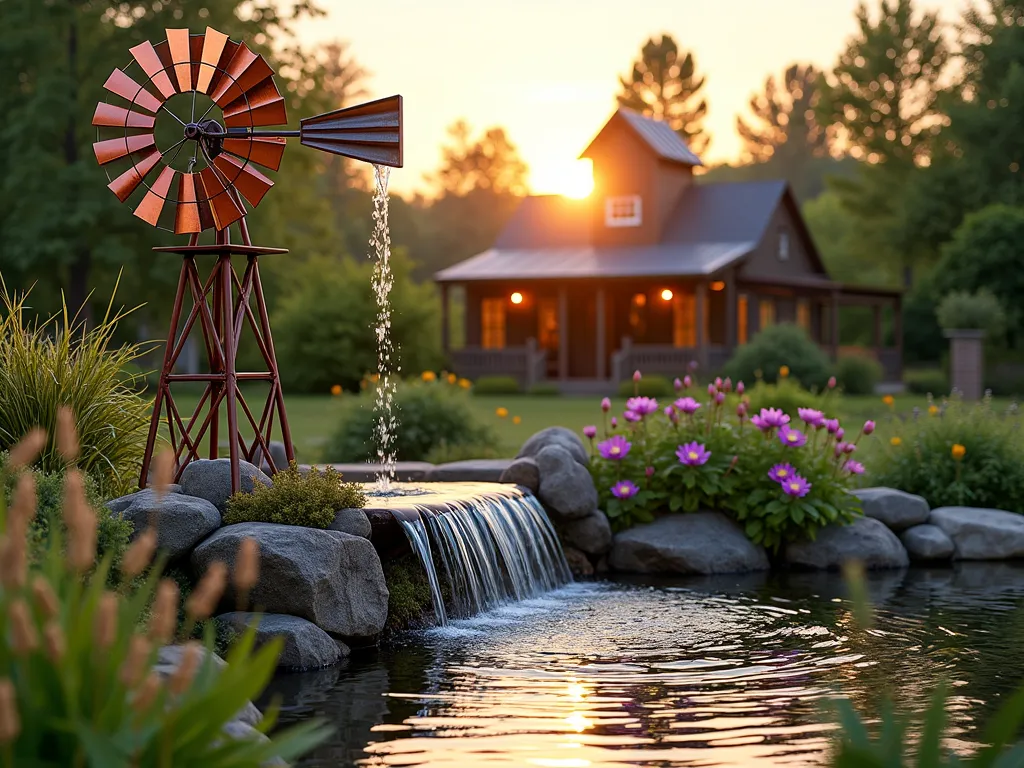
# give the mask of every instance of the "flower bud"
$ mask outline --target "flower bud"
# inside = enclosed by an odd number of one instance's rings
[[[720,391],[715,394],[714,400],[716,404],[720,405],[724,403],[726,398],[725,393]]]
[[[642,377],[640,370],[636,370],[633,375],[633,382],[637,382],[641,381]]]
[[[732,382],[730,377],[726,377],[723,382],[723,390],[728,393],[732,391]]]
[[[715,385],[713,383],[709,383],[707,389],[709,396],[713,396],[715,395],[717,390],[716,389]]]
[[[837,385],[837,381],[835,376],[831,376],[828,380],[827,385],[829,389],[834,389]]]
[[[874,431],[876,426],[874,421],[869,420],[865,422],[862,430],[864,435],[871,435]]]
[[[148,527],[132,544],[125,553],[121,565],[121,571],[127,578],[133,578],[139,575],[151,562],[157,546],[157,533],[152,527]]]
[[[17,706],[16,691],[12,682],[6,678],[0,678],[0,745],[7,745],[13,742],[21,732],[21,723]]]
[[[743,381],[739,381],[736,386],[736,393],[741,396],[745,390],[745,386]]]
[[[679,378],[675,378],[673,383],[675,391],[678,392],[683,388],[683,382]]]
[[[692,385],[692,379],[689,375],[685,375],[683,381],[683,385],[685,389],[689,389]]]
[[[723,386],[723,381],[721,377],[716,377],[714,380],[714,384],[716,389],[721,389]]]
[[[171,639],[177,625],[177,615],[179,595],[179,589],[176,583],[169,579],[162,579],[157,588],[150,625],[150,637],[156,642],[165,643]]]
[[[38,637],[35,625],[27,604],[20,598],[13,599],[8,608],[8,615],[11,633],[10,642],[11,649],[15,656],[22,657],[26,656],[38,647]]]
[[[611,403],[610,398],[606,397],[601,400],[601,407],[602,411],[606,412],[610,411],[611,407]]]
[[[746,416],[747,412],[747,407],[744,402],[740,402],[737,406],[736,412],[738,417],[742,419]]]
[[[583,434],[589,439],[594,439],[597,433],[597,429],[596,426],[589,425],[591,426],[585,426],[583,430]]]
[[[655,468],[650,466],[649,466],[645,468],[645,474],[648,478],[652,477],[655,473]]]
[[[612,429],[613,429],[617,428],[618,422],[617,418],[615,417],[611,417],[610,424]]]

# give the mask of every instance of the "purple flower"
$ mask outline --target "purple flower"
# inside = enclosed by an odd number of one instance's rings
[[[633,411],[627,410],[623,413],[623,417],[629,422],[635,423],[641,421],[643,418],[643,416]]]
[[[829,419],[825,421],[825,426],[827,430],[830,434],[836,434],[840,428],[840,424],[838,419]]]
[[[865,423],[862,429],[864,435],[871,435],[875,429],[875,422],[868,419]]]
[[[655,468],[651,466],[647,466],[645,470],[645,475],[649,478],[653,476],[655,472]]]
[[[723,388],[725,392],[730,392],[732,389],[732,383],[731,378],[728,377],[724,379]]]
[[[812,485],[798,474],[794,474],[792,477],[781,483],[781,487],[787,495],[799,498],[807,495]]]
[[[717,390],[714,384],[713,383],[709,383],[707,389],[708,393],[711,397],[715,395]]]
[[[845,448],[846,444],[842,442],[837,442],[834,448],[834,453],[837,458],[843,455]]]
[[[618,425],[618,421],[616,417],[611,417],[610,422],[611,427],[612,429],[616,429]]]
[[[746,403],[742,402],[737,405],[736,413],[738,417],[742,420],[746,416],[747,412],[747,408]]]
[[[596,436],[597,432],[596,426],[585,426],[583,429],[583,433],[587,438],[592,439]]]
[[[843,453],[848,454],[852,454],[857,450],[857,446],[853,443],[844,442],[842,443],[843,447]]]
[[[656,400],[648,397],[634,397],[627,400],[626,407],[627,411],[631,411],[643,417],[657,411],[658,409],[658,404]]]
[[[601,407],[602,411],[607,412],[611,409],[611,403],[610,398],[606,397],[601,400]]]
[[[679,392],[683,387],[683,382],[678,378],[677,377],[674,381],[674,388],[676,392]]]
[[[796,429],[788,427],[783,427],[779,432],[779,440],[785,445],[792,447],[800,447],[806,444],[807,440],[807,436],[803,433]]]
[[[711,456],[711,452],[707,451],[705,446],[694,441],[683,445],[678,446],[676,453],[680,463],[691,467],[705,464]]]
[[[598,448],[601,456],[606,459],[611,460],[620,460],[626,458],[631,448],[631,443],[620,435],[616,435],[598,444]]]
[[[837,385],[837,381],[835,376],[831,376],[827,383],[829,389],[834,389]]]
[[[864,473],[865,469],[863,465],[859,462],[851,459],[846,462],[844,466],[846,470],[855,475],[860,475]]]
[[[716,404],[720,405],[724,403],[726,398],[725,393],[719,390],[715,395],[714,399]]]
[[[683,384],[684,388],[689,389],[692,385],[692,380],[690,376],[686,375],[683,380]]]
[[[781,427],[789,423],[790,417],[780,410],[773,408],[762,408],[760,414],[751,418],[751,422],[764,432],[774,428]]]
[[[837,429],[835,435],[837,440],[838,440],[842,441],[845,434],[845,430],[844,429],[840,427],[841,428]]]
[[[640,370],[636,370],[633,375],[633,382],[637,382],[641,381],[642,377]]]
[[[678,424],[678,415],[675,409],[671,406],[666,406],[664,409],[664,414],[669,420],[672,424]]]
[[[639,489],[635,484],[628,480],[622,480],[613,485],[610,492],[617,498],[625,500],[634,496],[638,493]]]
[[[795,468],[791,465],[787,463],[774,465],[768,473],[768,477],[775,482],[782,483],[797,475]]]
[[[736,386],[736,394],[742,395],[745,390],[745,386],[743,382],[739,381]]]
[[[715,384],[716,389],[721,389],[723,386],[723,381],[721,377],[716,377],[714,381],[714,386]]]
[[[677,399],[674,404],[674,407],[683,413],[691,415],[697,411],[702,405],[690,397]]]
[[[820,427],[824,425],[825,419],[822,412],[811,408],[798,408],[798,412],[799,418],[805,422],[808,426],[815,427]]]

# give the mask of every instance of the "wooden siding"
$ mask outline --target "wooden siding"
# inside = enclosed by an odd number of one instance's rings
[[[811,254],[812,244],[802,237],[802,229],[795,221],[795,213],[783,198],[772,217],[761,241],[744,263],[739,273],[740,279],[749,278],[765,279],[803,277],[809,276],[828,277],[816,267],[816,260]],[[779,258],[779,232],[787,233],[789,241],[789,257],[784,260]]]

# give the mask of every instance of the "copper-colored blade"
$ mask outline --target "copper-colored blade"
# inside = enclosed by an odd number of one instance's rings
[[[103,165],[133,153],[155,146],[155,140],[153,134],[143,134],[134,136],[120,137],[94,143],[93,147],[95,155],[99,164]]]
[[[191,76],[192,78],[191,68],[190,37],[188,29],[166,29],[167,39],[179,90],[183,92],[192,89]]]
[[[108,78],[103,87],[107,90],[148,111],[155,113],[160,109],[162,102],[136,82],[129,76],[119,69],[115,69]]]
[[[279,170],[286,144],[286,138],[277,138],[262,137],[253,139],[224,139],[223,144],[224,150],[234,155],[275,171]]]
[[[256,207],[274,183],[251,164],[246,164],[229,155],[221,154],[214,161],[214,165],[221,171],[223,175],[251,206]]]
[[[197,233],[202,231],[202,227],[197,199],[196,180],[197,174],[184,173],[179,181],[178,204],[175,214],[175,234]]]
[[[224,122],[227,127],[239,127],[281,125],[287,122],[287,115],[284,97],[278,97],[276,100],[254,109],[241,113],[229,118],[225,117]]]
[[[143,128],[150,129],[154,128],[156,118],[151,116],[106,103],[101,102],[97,104],[92,121],[92,126],[103,126],[127,128]]]
[[[177,92],[173,84],[164,69],[164,65],[152,43],[146,41],[136,46],[131,48],[130,51],[136,61],[151,80],[153,84],[166,100]]]
[[[125,202],[138,186],[161,159],[161,154],[154,146],[144,154],[142,158],[131,167],[108,184],[108,188],[116,195],[121,202]]]
[[[210,202],[204,199],[200,199],[197,204],[199,213],[201,229],[205,231],[215,228],[215,223]],[[200,190],[201,184],[197,181],[197,193],[202,194]]]
[[[215,225],[218,230],[225,229],[244,215],[244,211],[241,210],[211,167],[207,166],[199,173],[205,194],[205,198],[209,201]]]
[[[204,38],[200,67],[195,89],[202,93],[207,93],[228,39],[226,35],[210,27],[207,27]]]
[[[216,93],[222,82],[228,79],[225,74],[228,65],[234,56],[240,46],[240,44],[228,39],[226,42],[207,89],[208,94]]]
[[[227,67],[227,73],[231,77],[225,77],[219,84],[217,89],[210,97],[222,108],[255,86],[273,75],[273,71],[264,59],[250,50],[242,43],[238,48]]]
[[[247,91],[244,95],[233,101],[223,108],[223,117],[228,118],[237,116],[246,112],[269,104],[281,99],[281,95],[272,77],[268,78]]]
[[[174,168],[164,167],[150,189],[134,212],[134,215],[156,227],[157,225],[169,190],[175,174]]]

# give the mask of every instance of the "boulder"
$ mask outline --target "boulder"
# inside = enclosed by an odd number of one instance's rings
[[[508,459],[479,459],[454,462],[438,465],[429,470],[426,479],[431,482],[490,482],[497,483],[505,471],[512,462]]]
[[[334,530],[368,539],[370,539],[372,531],[370,520],[362,509],[343,509],[336,512],[334,520],[328,527],[329,530]]]
[[[704,511],[688,514],[674,514],[624,531],[615,535],[610,560],[611,568],[620,572],[691,574],[737,573],[769,569],[769,563],[765,550],[751,542],[734,522],[721,513]]]
[[[540,483],[540,473],[536,461],[530,457],[522,457],[512,462],[501,475],[498,482],[520,485],[536,495],[539,491]]]
[[[141,498],[152,498],[154,491],[151,489],[144,489],[128,495],[107,501],[103,504],[110,512],[116,515],[121,513],[136,501]],[[169,484],[166,489],[166,494],[181,494],[181,486],[177,484]]]
[[[864,515],[881,521],[892,530],[898,532],[928,521],[930,511],[927,501],[919,496],[888,488],[873,488],[859,489],[853,492],[861,502]]]
[[[177,670],[181,663],[185,649],[183,645],[162,646],[158,651],[153,668],[154,672],[164,678],[169,678]],[[231,721],[254,727],[259,724],[263,716],[260,711],[252,702],[248,702],[235,716]],[[227,662],[215,654],[211,653],[210,658],[214,667],[221,670],[227,666]],[[204,664],[206,651],[200,647],[200,651],[204,654]]]
[[[605,513],[599,510],[594,510],[587,516],[577,520],[566,521],[558,526],[559,537],[564,544],[591,555],[602,555],[611,549],[613,537],[609,521]]]
[[[147,489],[132,495],[132,502],[120,511],[121,516],[133,524],[133,541],[147,528],[151,520],[156,524],[158,548],[166,553],[171,561],[188,555],[194,547],[222,524],[221,513],[214,505],[205,499],[181,494],[167,494],[158,502],[155,492]]]
[[[279,635],[283,638],[284,644],[278,662],[278,668],[303,671],[331,666],[350,654],[348,647],[333,638],[317,626],[302,618],[277,614],[257,614],[237,611],[216,616],[215,621],[218,626],[231,630],[240,635],[244,633],[250,624],[257,622],[255,646],[258,648]]]
[[[571,572],[575,577],[588,577],[594,575],[594,568],[586,554],[576,549],[569,547],[564,547],[564,553]]]
[[[196,460],[189,463],[183,471],[180,482],[182,493],[208,500],[212,503],[223,513],[228,499],[231,495],[231,478],[230,459],[224,458],[213,460]],[[239,461],[241,482],[241,491],[251,492],[255,483],[260,482],[269,487],[272,483],[269,477],[249,462]]]
[[[289,463],[287,456],[286,447],[284,443],[279,441],[271,441],[269,445],[270,457],[278,471],[288,469]]]
[[[813,569],[839,569],[846,561],[859,561],[868,569],[906,567],[909,563],[908,553],[894,533],[881,521],[868,517],[859,517],[847,525],[830,525],[818,531],[815,540],[794,542],[787,545],[785,553],[786,561],[792,566]]]
[[[912,561],[925,561],[948,560],[953,557],[955,550],[954,543],[946,533],[936,525],[928,524],[920,524],[907,529],[900,534],[900,539],[906,549]]]
[[[580,437],[572,430],[562,427],[549,427],[531,436],[521,448],[516,458],[529,457],[535,457],[545,448],[549,446],[558,446],[563,448],[571,454],[574,460],[583,465],[588,465],[589,459],[587,451]]]
[[[570,451],[563,447],[552,444],[540,450],[535,457],[540,473],[538,497],[548,510],[557,516],[568,520],[584,518],[598,507],[598,495],[591,476],[587,468],[575,460]]]
[[[1007,559],[1024,557],[1024,515],[999,510],[962,507],[944,507],[932,511],[930,522],[944,531],[954,543],[956,559],[975,560]]]
[[[192,555],[192,566],[200,576],[213,561],[222,560],[232,569],[241,541],[247,537],[255,538],[259,546],[259,580],[249,595],[251,603],[270,613],[286,614],[307,619],[326,631],[347,638],[370,638],[380,633],[387,617],[388,595],[380,561],[372,545],[366,539],[337,531],[264,523],[242,523],[221,528],[196,548]],[[225,605],[236,602],[230,581],[224,597]]]

